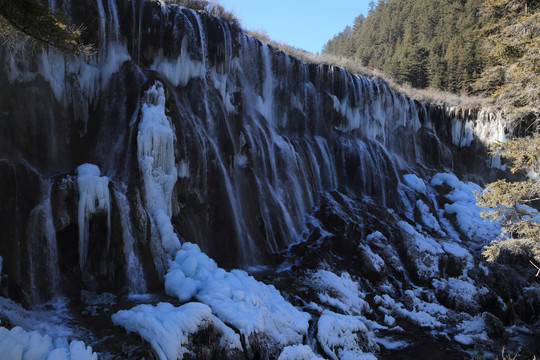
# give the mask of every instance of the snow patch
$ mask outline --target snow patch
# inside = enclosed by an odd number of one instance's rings
[[[374,298],[375,303],[379,305],[379,310],[384,313],[404,318],[422,327],[433,329],[443,327],[443,325],[438,318],[444,318],[446,315],[447,309],[440,305],[435,303],[431,303],[423,301],[417,297],[412,291],[408,290],[406,293],[412,305],[412,310],[407,309],[401,302],[397,302],[388,295],[387,294],[377,295]]]
[[[439,254],[444,253],[442,247],[434,240],[431,237],[425,236],[417,232],[411,225],[404,221],[399,221],[398,225],[405,240],[406,244],[406,250],[410,260],[415,265],[417,273],[420,278],[429,279],[439,276]]]
[[[490,341],[486,330],[486,326],[482,314],[474,317],[470,320],[465,320],[458,324],[457,328],[460,333],[454,336],[454,340],[464,345],[472,345],[477,342],[481,342]]]
[[[495,238],[500,234],[500,226],[498,222],[490,222],[486,221],[481,217],[480,213],[489,209],[476,206],[476,200],[475,193],[482,193],[481,187],[471,182],[466,183],[459,181],[454,174],[439,173],[432,178],[431,183],[434,186],[438,186],[447,185],[453,189],[445,197],[452,202],[444,205],[444,210],[447,215],[455,215],[457,224],[462,233],[470,240],[481,241],[490,241]]]
[[[424,182],[424,181],[414,174],[406,174],[402,176],[405,183],[405,184],[415,191],[419,193],[425,194],[426,192],[426,186]]]
[[[455,305],[459,310],[476,310],[479,308],[478,299],[479,295],[487,289],[484,288],[478,289],[473,280],[465,276],[460,278],[434,279],[432,283],[435,289],[444,293]]]
[[[375,341],[373,335],[362,321],[356,317],[348,315],[342,315],[325,310],[319,319],[317,327],[317,339],[325,354],[334,360],[343,359],[355,359],[376,360],[376,357],[370,353],[364,353],[360,347],[360,343],[364,343],[367,347],[378,349],[378,346]]]
[[[0,326],[0,354],[2,354],[2,359],[17,360],[39,360],[43,359],[54,360],[98,360],[98,355],[92,351],[90,346],[87,347],[83,342],[74,340],[69,343],[65,338],[52,338],[48,335],[42,335],[36,331],[29,332],[18,326],[9,330]]]
[[[323,360],[323,359],[315,355],[310,347],[306,345],[294,345],[285,347],[278,358],[278,360]]]
[[[123,327],[129,332],[136,332],[144,339],[149,342],[161,360],[171,360],[182,359],[187,350],[184,346],[188,344],[190,334],[193,334],[209,326],[212,322],[212,313],[209,307],[200,303],[191,303],[185,304],[179,307],[175,307],[168,303],[160,303],[155,306],[143,304],[135,307],[129,310],[122,310],[112,315],[111,318],[114,324]]]
[[[175,260],[171,262],[168,272],[165,277],[165,290],[168,295],[178,297],[182,302],[194,298],[210,307],[214,314],[224,322],[233,326],[247,339],[251,334],[263,334],[275,343],[281,346],[301,343],[303,336],[307,334],[310,315],[299,311],[284,299],[274,286],[259,282],[242,270],[232,270],[228,272],[221,268],[210,258],[206,254],[202,253],[197,245],[190,243],[185,243],[177,253]]]
[[[360,315],[369,310],[369,304],[364,300],[365,294],[360,291],[357,282],[353,281],[348,273],[344,272],[339,276],[329,271],[320,269],[310,277],[319,291],[318,296],[321,302],[334,307],[349,315]]]

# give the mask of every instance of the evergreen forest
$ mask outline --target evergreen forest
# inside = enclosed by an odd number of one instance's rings
[[[370,68],[379,70],[398,83],[411,85],[416,88],[431,88],[450,92],[480,95],[489,97],[493,105],[505,109],[508,116],[521,122],[528,128],[537,122],[540,115],[540,2],[536,0],[379,0],[377,4],[372,1],[368,16],[359,15],[352,26],[348,26],[326,43],[322,53],[353,59]]]

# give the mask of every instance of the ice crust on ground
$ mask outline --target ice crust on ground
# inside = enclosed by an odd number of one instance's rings
[[[439,244],[432,238],[430,236],[421,234],[410,224],[404,221],[399,221],[397,225],[400,229],[406,244],[406,250],[409,257],[416,267],[417,275],[423,279],[430,279],[439,276],[439,255],[444,252],[440,244]]]
[[[472,279],[464,276],[458,278],[438,279],[434,279],[432,283],[435,289],[439,290],[443,290],[450,300],[452,300],[457,308],[461,310],[476,310],[479,308],[478,297],[483,294],[485,294],[489,291],[484,287],[480,288],[479,289]]]
[[[365,324],[358,318],[354,316],[338,314],[325,309],[320,317],[317,326],[317,340],[326,355],[334,360],[355,359],[376,360],[376,357],[370,353],[364,353],[358,344],[362,343],[369,348],[378,347]]]
[[[176,307],[168,303],[160,303],[155,306],[143,304],[135,307],[129,310],[122,310],[112,315],[111,318],[114,324],[123,327],[129,332],[136,332],[144,339],[149,342],[161,360],[171,360],[182,359],[187,350],[185,347],[189,340],[189,335],[207,327],[213,323],[212,312],[210,308],[204,304],[192,302]]]
[[[445,319],[447,311],[448,310],[439,304],[422,301],[409,289],[407,294],[412,301],[413,305],[412,309],[407,309],[404,304],[393,299],[388,294],[376,295],[374,298],[375,303],[379,306],[379,311],[395,317],[399,317],[407,319],[416,324],[422,327],[433,329],[443,327],[443,323],[439,320]]]
[[[469,320],[465,320],[456,326],[459,332],[459,333],[453,337],[456,341],[464,345],[471,345],[476,342],[483,341],[488,341],[489,339],[486,329],[485,322],[482,315],[478,315]]]
[[[83,342],[75,340],[69,342],[64,338],[52,338],[48,335],[42,335],[36,331],[29,332],[18,326],[9,330],[0,326],[0,358],[3,360],[98,360],[98,355],[92,351],[91,346],[86,346]]]
[[[459,180],[455,175],[447,173],[438,173],[431,180],[431,186],[438,186],[447,185],[453,190],[444,196],[452,203],[444,204],[444,212],[449,215],[455,215],[459,229],[469,240],[482,241],[489,241],[496,238],[500,233],[500,226],[498,222],[487,222],[481,217],[480,213],[489,209],[476,206],[475,192],[481,193],[481,187],[471,182],[465,183]]]
[[[426,204],[421,200],[417,200],[416,204],[416,208],[417,208],[421,216],[422,223],[430,229],[436,232],[440,235],[445,235],[441,228],[437,219],[431,212],[427,204]]]
[[[318,297],[321,303],[332,306],[347,314],[356,315],[360,315],[369,310],[369,305],[364,299],[365,295],[359,290],[358,283],[354,281],[348,273],[344,272],[339,276],[329,271],[320,269],[311,276],[312,280],[318,289]]]
[[[209,306],[214,314],[221,320],[237,329],[246,339],[251,335],[263,335],[279,346],[283,346],[301,343],[308,330],[310,315],[298,310],[283,298],[273,285],[267,285],[254,279],[243,270],[232,270],[228,272],[218,267],[216,263],[199,249],[197,245],[190,243],[185,243],[177,253],[175,260],[171,262],[169,270],[165,277],[165,290],[168,295],[176,297],[183,302],[193,298]]]

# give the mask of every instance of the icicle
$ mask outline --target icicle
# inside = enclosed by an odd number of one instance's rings
[[[106,248],[108,253],[110,242],[110,207],[109,178],[104,176],[100,176],[100,170],[98,166],[89,163],[78,166],[77,171],[77,179],[79,190],[78,223],[79,227],[79,264],[82,271],[86,263],[88,251],[89,231],[88,227],[91,215],[100,211],[107,211],[107,229],[108,235]]]
[[[259,112],[265,117],[268,122],[272,124],[274,123],[273,105],[273,99],[274,79],[272,71],[272,67],[269,46],[263,42],[261,50],[261,56],[264,68],[264,78],[262,86],[262,95],[257,104]]]
[[[161,236],[162,245],[169,255],[173,255],[180,248],[180,241],[175,233],[170,220],[172,213],[172,192],[177,179],[177,170],[175,165],[174,150],[175,135],[170,120],[165,114],[165,94],[161,82],[157,82],[145,93],[146,101],[142,106],[142,118],[139,125],[137,140],[139,165],[144,185],[147,209],[156,223]]]
[[[146,290],[146,283],[142,269],[142,266],[135,252],[135,241],[130,215],[130,205],[126,196],[124,193],[115,189],[114,192],[115,198],[117,202],[120,218],[122,231],[123,247],[125,257],[128,286],[128,290],[130,294],[143,294]]]
[[[96,0],[97,8],[99,15],[99,25],[100,29],[99,34],[99,55],[101,60],[105,59],[107,41],[106,34],[106,23],[107,21],[105,11],[102,0]]]
[[[120,29],[118,16],[118,12],[116,2],[115,0],[108,0],[108,5],[109,17],[110,19],[108,23],[109,25],[109,35],[110,41],[117,42],[119,42],[120,38]]]
[[[41,188],[41,201],[30,213],[27,228],[27,236],[30,241],[28,251],[29,272],[31,287],[31,293],[29,294],[33,303],[38,303],[41,299],[38,292],[40,288],[45,288],[51,297],[58,295],[60,275],[58,265],[58,258],[56,233],[53,221],[51,202],[50,196],[51,192],[51,184],[50,180],[43,180]],[[45,279],[46,283],[42,283]]]

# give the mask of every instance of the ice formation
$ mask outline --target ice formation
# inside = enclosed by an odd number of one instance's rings
[[[425,194],[426,192],[426,186],[424,182],[424,181],[414,174],[405,174],[403,177],[404,182],[412,189],[420,193]]]
[[[325,310],[319,319],[317,327],[317,339],[325,354],[334,360],[344,359],[376,360],[377,358],[372,353],[366,353],[360,348],[360,344],[364,344],[368,347],[377,347],[368,329],[364,323],[354,316],[338,314]]]
[[[80,279],[95,281],[67,285],[87,306],[84,311],[94,315],[95,300],[83,288],[90,283],[98,288],[112,279],[131,295],[158,288],[164,277],[166,293],[187,304],[140,305],[113,315],[114,323],[145,338],[162,359],[177,359],[188,352],[190,335],[210,326],[219,334],[219,346],[244,352],[246,357],[260,345],[282,359],[374,359],[374,354],[407,346],[410,336],[399,324],[423,334],[437,333],[466,346],[488,341],[487,316],[477,314],[489,306],[502,313],[508,309],[494,286],[487,284],[496,272],[478,262],[477,250],[500,233],[500,225],[483,222],[473,194],[481,189],[450,174],[430,174],[452,168],[478,144],[505,139],[506,126],[499,113],[424,105],[392,91],[385,82],[351,74],[335,66],[306,64],[248,36],[222,20],[163,2],[121,2],[117,0],[96,0],[94,9],[99,21],[94,24],[99,51],[95,59],[67,57],[51,49],[25,57],[0,54],[10,96],[44,93],[51,100],[40,102],[40,115],[10,102],[5,114],[21,112],[20,124],[26,131],[23,143],[47,144],[44,156],[30,156],[35,149],[13,148],[13,153],[30,154],[19,162],[1,158],[2,170],[12,167],[17,201],[17,218],[27,219],[27,229],[16,223],[13,249],[23,252],[22,243],[61,270],[47,271],[58,285],[66,275],[65,240],[78,225]],[[48,323],[54,317],[25,312],[6,299],[0,297],[0,308],[13,324],[26,329],[2,330],[4,348],[17,356],[28,339],[26,359],[46,352],[67,359],[80,349],[80,358],[95,356],[83,344],[52,341],[43,336],[72,338],[70,329]],[[49,283],[38,280],[46,261],[12,263],[9,252],[0,257],[0,274],[5,273],[2,291],[10,284],[21,285],[21,297],[35,305]],[[180,244],[180,236],[199,244],[225,266],[240,266],[284,257],[286,271],[276,270],[275,284],[290,293],[289,303],[275,287],[258,281],[241,270],[225,270],[192,243]],[[92,219],[107,215],[108,236],[118,235],[113,246],[106,244],[104,274],[92,273],[89,247]],[[39,182],[52,184],[42,202],[25,199],[26,185]],[[77,168],[77,189],[70,189],[69,175],[80,159],[94,159],[108,177],[96,165],[84,164]],[[0,137],[4,141],[19,138],[18,126],[6,126]],[[42,246],[59,245],[58,258],[43,256]],[[89,148],[91,153],[63,158],[62,152]],[[71,202],[78,198],[78,220],[72,215]],[[504,169],[499,159],[486,159],[489,165]],[[462,163],[465,175],[473,167],[487,165]],[[11,189],[11,173],[0,180]],[[63,185],[55,184],[57,173],[65,177]],[[32,120],[47,115],[45,126]],[[524,290],[538,298],[536,287]],[[111,159],[105,150],[119,150]],[[63,11],[73,2],[63,1]],[[46,137],[34,136],[45,129]],[[48,1],[56,9],[57,1]]]
[[[416,207],[420,213],[422,222],[426,227],[436,232],[440,235],[444,235],[445,234],[442,230],[436,217],[432,213],[427,205],[423,201],[419,199],[416,203]]]
[[[7,360],[98,360],[98,355],[92,351],[91,346],[86,346],[83,342],[75,340],[69,342],[63,338],[57,338],[53,339],[47,335],[42,335],[36,331],[32,331],[28,332],[18,326],[9,330],[0,326],[0,350],[1,358]]]
[[[189,339],[189,335],[208,327],[212,322],[212,313],[209,307],[203,304],[191,302],[176,308],[168,303],[160,303],[155,306],[149,305],[139,305],[129,310],[123,310],[113,314],[111,318],[114,324],[122,326],[129,332],[136,332],[144,339],[150,343],[160,360],[171,360],[182,359],[184,355],[187,351],[185,347]]]
[[[459,181],[455,175],[446,173],[439,173],[434,176],[431,181],[432,186],[448,185],[452,190],[444,196],[451,202],[444,205],[445,214],[455,215],[458,226],[462,233],[469,239],[475,239],[475,241],[481,241],[488,242],[497,238],[500,233],[500,226],[498,222],[486,222],[480,215],[482,211],[489,210],[477,206],[476,203],[475,193],[481,193],[481,187],[471,182],[466,183]]]
[[[192,59],[191,58],[188,52],[187,46],[188,42],[188,38],[184,37],[181,42],[181,46],[180,55],[174,60],[163,58],[163,56],[158,54],[155,63],[150,67],[162,73],[174,86],[186,86],[191,78],[203,78],[205,75],[205,68],[203,63]]]
[[[282,346],[300,343],[308,330],[310,315],[299,311],[283,298],[281,294],[271,285],[267,285],[254,279],[243,270],[233,270],[228,272],[218,267],[216,263],[205,254],[201,252],[197,245],[186,242],[178,252],[165,277],[165,291],[171,296],[178,297],[182,302],[194,298],[210,307],[215,315],[224,322],[233,326],[247,339],[251,335],[264,335],[277,345]]]
[[[77,180],[79,191],[78,218],[79,230],[79,265],[82,270],[85,265],[88,252],[89,232],[88,228],[91,215],[104,210],[107,214],[107,228],[110,229],[110,205],[109,178],[105,176],[100,176],[100,170],[98,166],[86,163],[77,167]],[[107,250],[109,247],[109,237],[107,243]],[[108,238],[110,235],[110,230],[108,230]]]
[[[344,272],[339,276],[329,271],[320,269],[310,277],[314,284],[318,289],[318,297],[320,302],[334,307],[342,311],[347,314],[361,315],[369,309],[369,305],[364,299],[365,295],[359,290],[357,282],[353,280],[347,272]]]
[[[278,358],[278,360],[324,360],[316,355],[315,355],[310,347],[306,345],[292,345],[284,348],[282,352]]]
[[[177,170],[175,164],[174,150],[175,134],[169,119],[165,113],[165,95],[163,86],[158,81],[145,93],[146,101],[142,106],[142,115],[137,135],[138,155],[139,166],[144,185],[147,208],[158,228],[161,238],[163,248],[172,256],[179,249],[180,243],[171,223],[170,219],[172,215],[172,192],[177,179]]]

